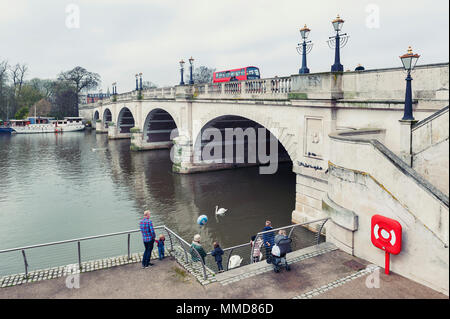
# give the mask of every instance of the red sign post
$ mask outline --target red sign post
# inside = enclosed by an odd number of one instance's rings
[[[388,218],[380,215],[374,215],[371,220],[371,240],[374,246],[385,251],[385,273],[389,276],[390,254],[398,254],[401,250],[402,232],[402,228],[399,222],[393,219]]]

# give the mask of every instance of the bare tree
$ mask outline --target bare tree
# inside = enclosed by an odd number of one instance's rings
[[[0,117],[4,117],[8,118],[8,110],[7,91],[7,87],[6,87],[8,79],[8,63],[7,61],[4,61],[0,62]]]
[[[87,70],[79,66],[78,66],[73,69],[65,72],[61,72],[58,77],[58,80],[64,81],[73,84],[77,96],[76,107],[76,112],[78,113],[79,100],[79,96],[80,92],[84,89],[96,89],[101,82],[99,74],[87,71]]]
[[[209,68],[204,66],[200,66],[200,67],[194,69],[193,74],[193,80],[195,84],[204,84],[211,83],[213,79],[213,74],[215,71],[215,69]],[[186,83],[189,83],[190,76],[189,72],[186,72],[185,75],[186,79],[185,80]]]
[[[143,89],[151,89],[159,87],[154,83],[150,81],[143,81]]]
[[[22,64],[17,63],[15,66],[10,67],[11,78],[13,82],[16,97],[19,96],[24,82],[25,76],[28,70],[28,66],[25,64],[20,65]]]

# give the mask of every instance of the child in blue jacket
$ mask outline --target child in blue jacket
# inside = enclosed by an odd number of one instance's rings
[[[222,256],[224,253],[224,252],[221,248],[218,242],[215,242],[213,243],[214,249],[215,250],[211,251],[211,255],[214,256],[216,262],[218,267],[219,272],[223,272],[222,260]]]
[[[158,249],[159,256],[159,260],[162,260],[164,257],[164,246],[165,236],[162,234],[160,234],[159,238],[156,242]]]

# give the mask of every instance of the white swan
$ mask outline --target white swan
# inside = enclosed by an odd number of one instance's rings
[[[218,209],[218,206],[216,206],[215,214],[218,215],[224,215],[225,213],[228,209],[222,208]]]
[[[239,256],[238,255],[234,255],[230,257],[229,262],[228,269],[230,269],[234,268],[239,267],[243,259]]]

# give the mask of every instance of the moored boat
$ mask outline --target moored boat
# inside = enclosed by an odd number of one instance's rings
[[[0,134],[5,133],[9,134],[14,130],[11,127],[9,122],[7,121],[0,120]]]
[[[30,117],[25,120],[11,120],[11,128],[13,129],[13,133],[21,134],[44,133],[58,133],[84,130],[85,126],[82,121],[82,118],[78,117],[65,117],[64,120],[57,120],[53,118],[43,117]]]

